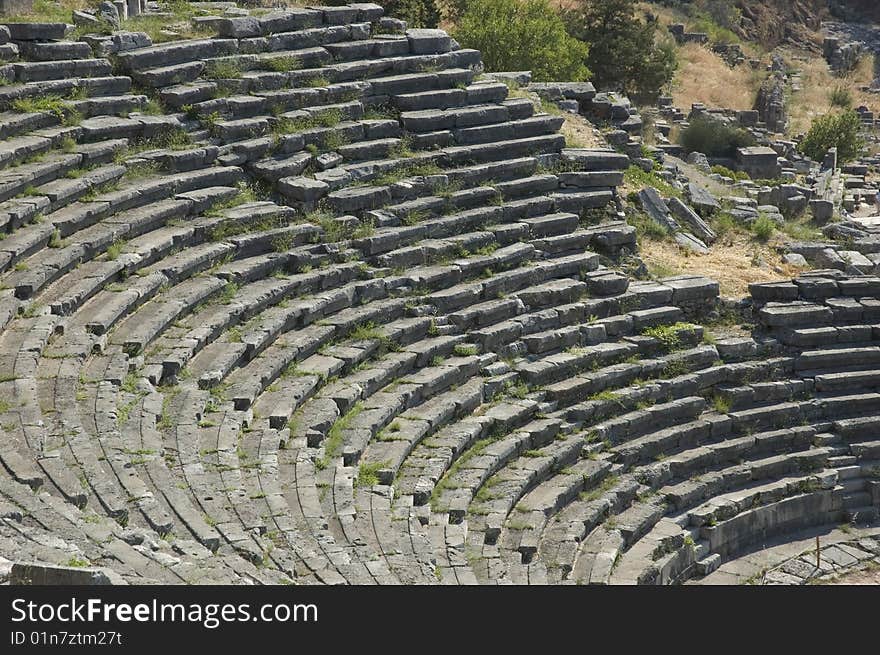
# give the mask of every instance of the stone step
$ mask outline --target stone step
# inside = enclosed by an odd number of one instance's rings
[[[148,97],[141,95],[125,95],[121,96],[104,96],[82,100],[76,100],[69,103],[74,111],[87,118],[105,115],[126,115],[132,112],[139,112],[147,105]]]
[[[12,64],[16,80],[23,83],[69,78],[105,77],[111,75],[113,70],[110,62],[105,59],[97,59],[88,58],[84,59],[57,60],[41,62],[24,62]]]
[[[57,96],[61,98],[75,97],[83,93],[88,97],[99,97],[105,95],[119,95],[127,93],[131,88],[132,81],[130,77],[120,76],[114,76],[110,77],[101,76],[88,78],[74,77],[7,85],[0,88],[0,106],[10,107],[19,99],[44,97],[48,95]]]
[[[55,61],[88,59],[92,57],[92,50],[88,43],[82,42],[51,41],[45,42],[25,41],[19,45],[21,55],[32,61]]]
[[[401,123],[406,130],[412,132],[435,132],[441,130],[447,130],[467,128],[496,123],[502,123],[510,120],[510,112],[506,106],[495,104],[477,105],[441,110],[402,111],[400,115]]]
[[[60,121],[56,115],[47,113],[29,113],[14,111],[5,111],[0,113],[0,138],[4,139],[9,139],[13,137],[26,135],[30,132],[58,125]]]
[[[563,123],[564,118],[556,116],[542,116],[538,115],[531,118],[497,123],[490,126],[483,125],[474,127],[453,130],[453,136],[456,142],[461,145],[467,145],[539,136],[557,132]]]
[[[233,39],[201,39],[199,40],[175,41],[131,50],[119,53],[118,58],[121,65],[129,71],[137,71],[160,66],[166,66],[237,53],[239,43]]]

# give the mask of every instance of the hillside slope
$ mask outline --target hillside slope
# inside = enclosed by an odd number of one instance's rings
[[[817,34],[823,21],[832,19],[869,22],[880,22],[880,5],[872,0],[730,0],[741,12],[742,18],[741,25],[735,31],[742,37],[748,40],[760,43],[768,47],[774,47],[785,42],[807,45],[811,43],[819,45]],[[662,0],[653,4],[687,9],[691,2],[673,2]]]

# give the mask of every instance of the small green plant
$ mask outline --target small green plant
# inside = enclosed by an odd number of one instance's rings
[[[776,225],[773,220],[763,213],[751,224],[751,230],[757,240],[761,242],[767,242],[773,235],[776,229]]]
[[[431,163],[411,165],[404,166],[392,171],[383,174],[373,179],[371,183],[376,186],[388,186],[405,179],[414,177],[436,175],[442,172],[441,168],[435,164]],[[400,158],[400,151],[390,152],[390,156]],[[411,213],[421,216],[425,216],[424,213],[416,211]]]
[[[463,357],[470,356],[476,356],[478,352],[477,346],[470,344],[456,344],[453,350],[455,355]]]
[[[222,289],[219,295],[219,303],[226,305],[230,304],[238,292],[239,288],[239,284],[232,282],[227,282],[225,286]]]
[[[684,331],[693,330],[695,326],[691,324],[678,322],[674,324],[650,327],[642,331],[643,335],[657,339],[668,352],[679,348],[681,344],[681,338],[680,333]]]
[[[515,384],[508,383],[505,388],[506,393],[510,396],[519,399],[525,399],[528,395],[530,391],[528,386],[525,382],[520,380]]]
[[[52,233],[50,239],[48,243],[48,248],[59,248],[63,247],[63,242],[60,231],[56,228]]]
[[[263,59],[261,62],[265,70],[276,72],[288,72],[301,68],[301,62],[296,56],[276,56]]]
[[[711,224],[718,237],[721,238],[731,235],[740,230],[740,226],[732,216],[727,212],[723,211],[719,213],[712,219]]]
[[[598,486],[591,490],[582,492],[579,495],[579,499],[583,501],[589,502],[597,500],[613,488],[617,483],[619,479],[617,476],[612,475],[603,479],[601,483]]]
[[[715,394],[712,399],[712,403],[713,407],[717,412],[721,414],[728,414],[731,408],[731,403],[730,398],[717,394]]]
[[[832,106],[847,109],[852,108],[854,101],[852,93],[849,89],[841,85],[837,85],[829,94],[829,99]]]
[[[132,181],[142,179],[155,175],[159,170],[159,165],[154,162],[139,162],[128,166],[126,171],[124,174],[124,179]]]
[[[207,77],[213,79],[238,79],[242,77],[242,71],[238,64],[233,60],[216,60],[207,63],[203,74]]]
[[[324,443],[324,455],[315,461],[315,465],[318,470],[322,470],[328,465],[332,458],[336,457],[343,444],[344,436],[345,431],[353,420],[360,414],[363,409],[363,404],[358,402],[351,410],[342,417],[336,420],[332,426]]]
[[[161,104],[158,100],[154,99],[150,99],[141,109],[141,113],[148,115],[161,115],[164,113],[163,108]]]
[[[335,151],[348,144],[349,140],[344,133],[336,131],[330,131],[324,135],[322,146],[325,151]]]
[[[669,238],[670,234],[666,227],[649,217],[646,213],[633,211],[627,218],[627,222],[636,230],[637,237],[640,241],[644,239],[651,241],[662,241]]]
[[[308,117],[290,118],[286,118],[282,117],[275,121],[272,130],[275,135],[280,135],[294,133],[310,129],[322,127],[333,127],[342,121],[342,114],[340,110],[334,108],[313,112]],[[317,154],[317,150],[313,154]]]
[[[736,181],[745,181],[750,179],[750,176],[746,173],[742,171],[734,171],[731,169],[721,165],[715,165],[711,167],[711,172]]]
[[[665,198],[673,197],[682,198],[683,192],[665,181],[656,171],[647,172],[639,166],[632,165],[624,172],[624,179],[628,186],[640,189],[646,187],[653,187]]]
[[[358,469],[358,473],[355,482],[355,487],[371,487],[379,484],[380,480],[378,474],[379,471],[387,466],[388,462],[361,462]]]
[[[65,107],[63,98],[56,95],[45,95],[37,97],[31,97],[19,98],[13,101],[12,106],[15,111],[25,113],[50,113],[55,115],[62,123],[65,119]]]
[[[319,88],[326,87],[330,85],[330,81],[326,77],[322,76],[315,76],[306,79],[303,83],[302,87],[311,88]]]
[[[106,252],[107,259],[110,261],[115,261],[119,256],[121,254],[124,243],[123,241],[114,241],[108,248]]]
[[[610,402],[617,401],[619,397],[617,393],[611,390],[607,389],[600,392],[593,394],[588,400],[603,402]]]

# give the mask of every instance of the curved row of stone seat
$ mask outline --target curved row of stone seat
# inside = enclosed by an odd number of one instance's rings
[[[550,458],[542,460],[538,449],[549,439],[553,438],[554,432],[539,431],[543,436],[536,439],[529,432],[519,433],[515,431],[508,437],[504,437],[504,431],[494,435],[492,440],[500,440],[487,446],[487,441],[479,441],[487,436],[485,425],[475,424],[473,428],[461,431],[457,426],[449,428],[452,441],[440,440],[434,437],[415,450],[413,464],[405,462],[401,473],[404,492],[412,488],[417,507],[425,503],[432,487],[439,481],[447,467],[451,465],[454,454],[465,452],[456,462],[450,475],[440,487],[444,489],[443,493],[435,494],[434,507],[448,512],[452,521],[461,520],[480,485],[491,477],[496,470],[508,463],[507,458],[526,451],[535,459],[534,464],[541,463],[546,465],[551,458],[558,463],[578,454],[580,443],[572,439],[571,445],[549,446],[559,452]],[[542,306],[551,305],[573,299],[565,294],[547,296],[543,297],[531,296]],[[458,476],[467,476],[474,472],[478,477],[469,476],[475,486],[469,493],[462,495],[465,490],[461,482],[456,481]],[[505,481],[513,490],[524,482],[528,483],[534,477],[530,474]],[[574,305],[567,305],[564,316],[577,317]],[[553,314],[545,314],[543,321],[549,328],[555,318],[555,310]],[[538,405],[533,401],[525,401],[524,407],[536,411]],[[505,454],[500,460],[493,454],[490,458],[485,455],[497,452]],[[473,525],[469,525],[469,534],[478,534]],[[713,353],[706,365],[717,359],[717,353]],[[451,451],[447,449],[447,443],[454,447]],[[505,468],[500,475],[505,475],[509,468]],[[563,421],[555,420],[557,428]],[[481,514],[487,510],[474,509]],[[517,379],[516,373],[512,373],[513,379]],[[441,430],[437,437],[445,433]]]
[[[759,384],[754,392],[755,397],[759,393],[765,393],[772,389],[776,389],[777,393],[781,393],[780,398],[787,392],[790,396],[799,394],[802,390],[804,385],[802,381],[796,381],[788,383],[784,382],[774,383],[767,385]],[[744,415],[737,417],[740,421],[744,419],[751,421],[760,420],[760,413],[753,416]],[[650,455],[651,457],[664,454],[661,452],[649,451],[645,451],[646,457]],[[633,453],[640,453],[644,447],[634,444]],[[539,459],[543,455],[539,452],[531,453],[531,456]],[[657,437],[662,436],[660,435],[648,437],[649,441],[654,442]],[[793,367],[792,362],[788,362],[788,369],[790,373]],[[845,399],[849,403],[857,399]],[[714,384],[718,383],[721,379],[715,379]],[[860,411],[865,411],[863,406]],[[835,407],[839,404],[835,402]],[[571,495],[570,490],[567,494]],[[624,424],[629,425],[626,421]]]
[[[409,437],[408,434],[411,430],[409,423],[407,421],[402,428],[397,425],[397,431],[401,431],[405,434],[401,435],[407,443],[396,443],[391,445],[390,449],[397,450],[402,447],[406,450],[410,450],[412,447],[412,442],[408,441],[413,437]],[[378,472],[379,476],[383,476],[387,479],[389,479],[393,476],[394,464],[390,468],[386,466],[384,469],[379,469]],[[416,428],[418,430],[416,433],[416,438],[420,437],[424,438],[424,429]],[[388,448],[384,448],[380,449],[383,455],[389,453]],[[478,426],[476,429],[476,434],[480,434],[483,426]],[[391,439],[394,441],[402,441],[402,440],[391,435]],[[564,297],[560,297],[556,301],[564,300]],[[332,416],[336,416],[335,412],[332,412]],[[438,436],[442,434],[443,430],[442,429]],[[534,298],[538,299],[538,296],[533,296]],[[476,435],[471,435],[474,439]],[[385,462],[382,462],[383,466],[385,465]],[[367,462],[369,465],[369,457]],[[422,501],[424,503],[424,496]],[[433,436],[431,439],[435,439]],[[394,461],[400,461],[395,459]],[[534,403],[531,404],[534,406]],[[369,447],[368,450],[369,453]]]

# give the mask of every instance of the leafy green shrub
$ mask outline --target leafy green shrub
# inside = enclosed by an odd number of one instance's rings
[[[711,172],[737,181],[742,181],[751,179],[745,171],[734,171],[722,165],[716,165],[711,167]]]
[[[853,105],[853,96],[850,90],[843,86],[838,85],[830,92],[829,97],[832,106],[847,109],[851,108]]]
[[[441,15],[440,8],[436,0],[386,0],[377,3],[384,7],[386,15],[391,16],[405,20],[409,28],[437,28]],[[349,4],[345,1],[335,2],[331,4]]]
[[[726,45],[740,43],[741,39],[731,30],[718,24],[713,20],[709,18],[702,18],[689,23],[689,30],[695,32],[706,33],[711,44]]]
[[[751,230],[755,236],[756,239],[762,242],[768,241],[773,234],[776,228],[774,221],[764,214],[761,214],[754,222],[751,226]]]
[[[798,150],[807,157],[816,161],[821,161],[832,146],[837,148],[838,161],[844,162],[849,161],[857,157],[864,146],[864,141],[860,134],[861,124],[861,119],[855,111],[849,110],[839,113],[830,113],[813,121],[810,129],[805,137],[798,146]]]
[[[561,18],[546,0],[475,0],[468,5],[452,35],[463,47],[481,50],[486,71],[531,70],[534,81],[583,81],[591,76],[585,62],[590,52],[587,44],[569,36]]]
[[[697,11],[718,26],[729,30],[741,24],[742,11],[738,8],[729,0],[696,0],[694,4]]]
[[[719,238],[723,238],[734,233],[739,229],[739,225],[735,220],[728,212],[724,211],[716,215],[711,221],[711,225]]]
[[[679,143],[689,152],[700,152],[710,157],[734,157],[738,148],[754,146],[755,140],[750,133],[743,129],[727,125],[717,120],[706,117],[698,117],[690,122],[689,126],[680,132]]]
[[[670,38],[657,39],[659,22],[652,18],[642,21],[637,16],[637,0],[581,0],[572,8],[562,12],[569,34],[591,45],[586,64],[593,73],[593,80],[600,88],[619,89],[639,102],[651,103],[658,97],[662,89],[672,80],[677,64],[674,44]]]

